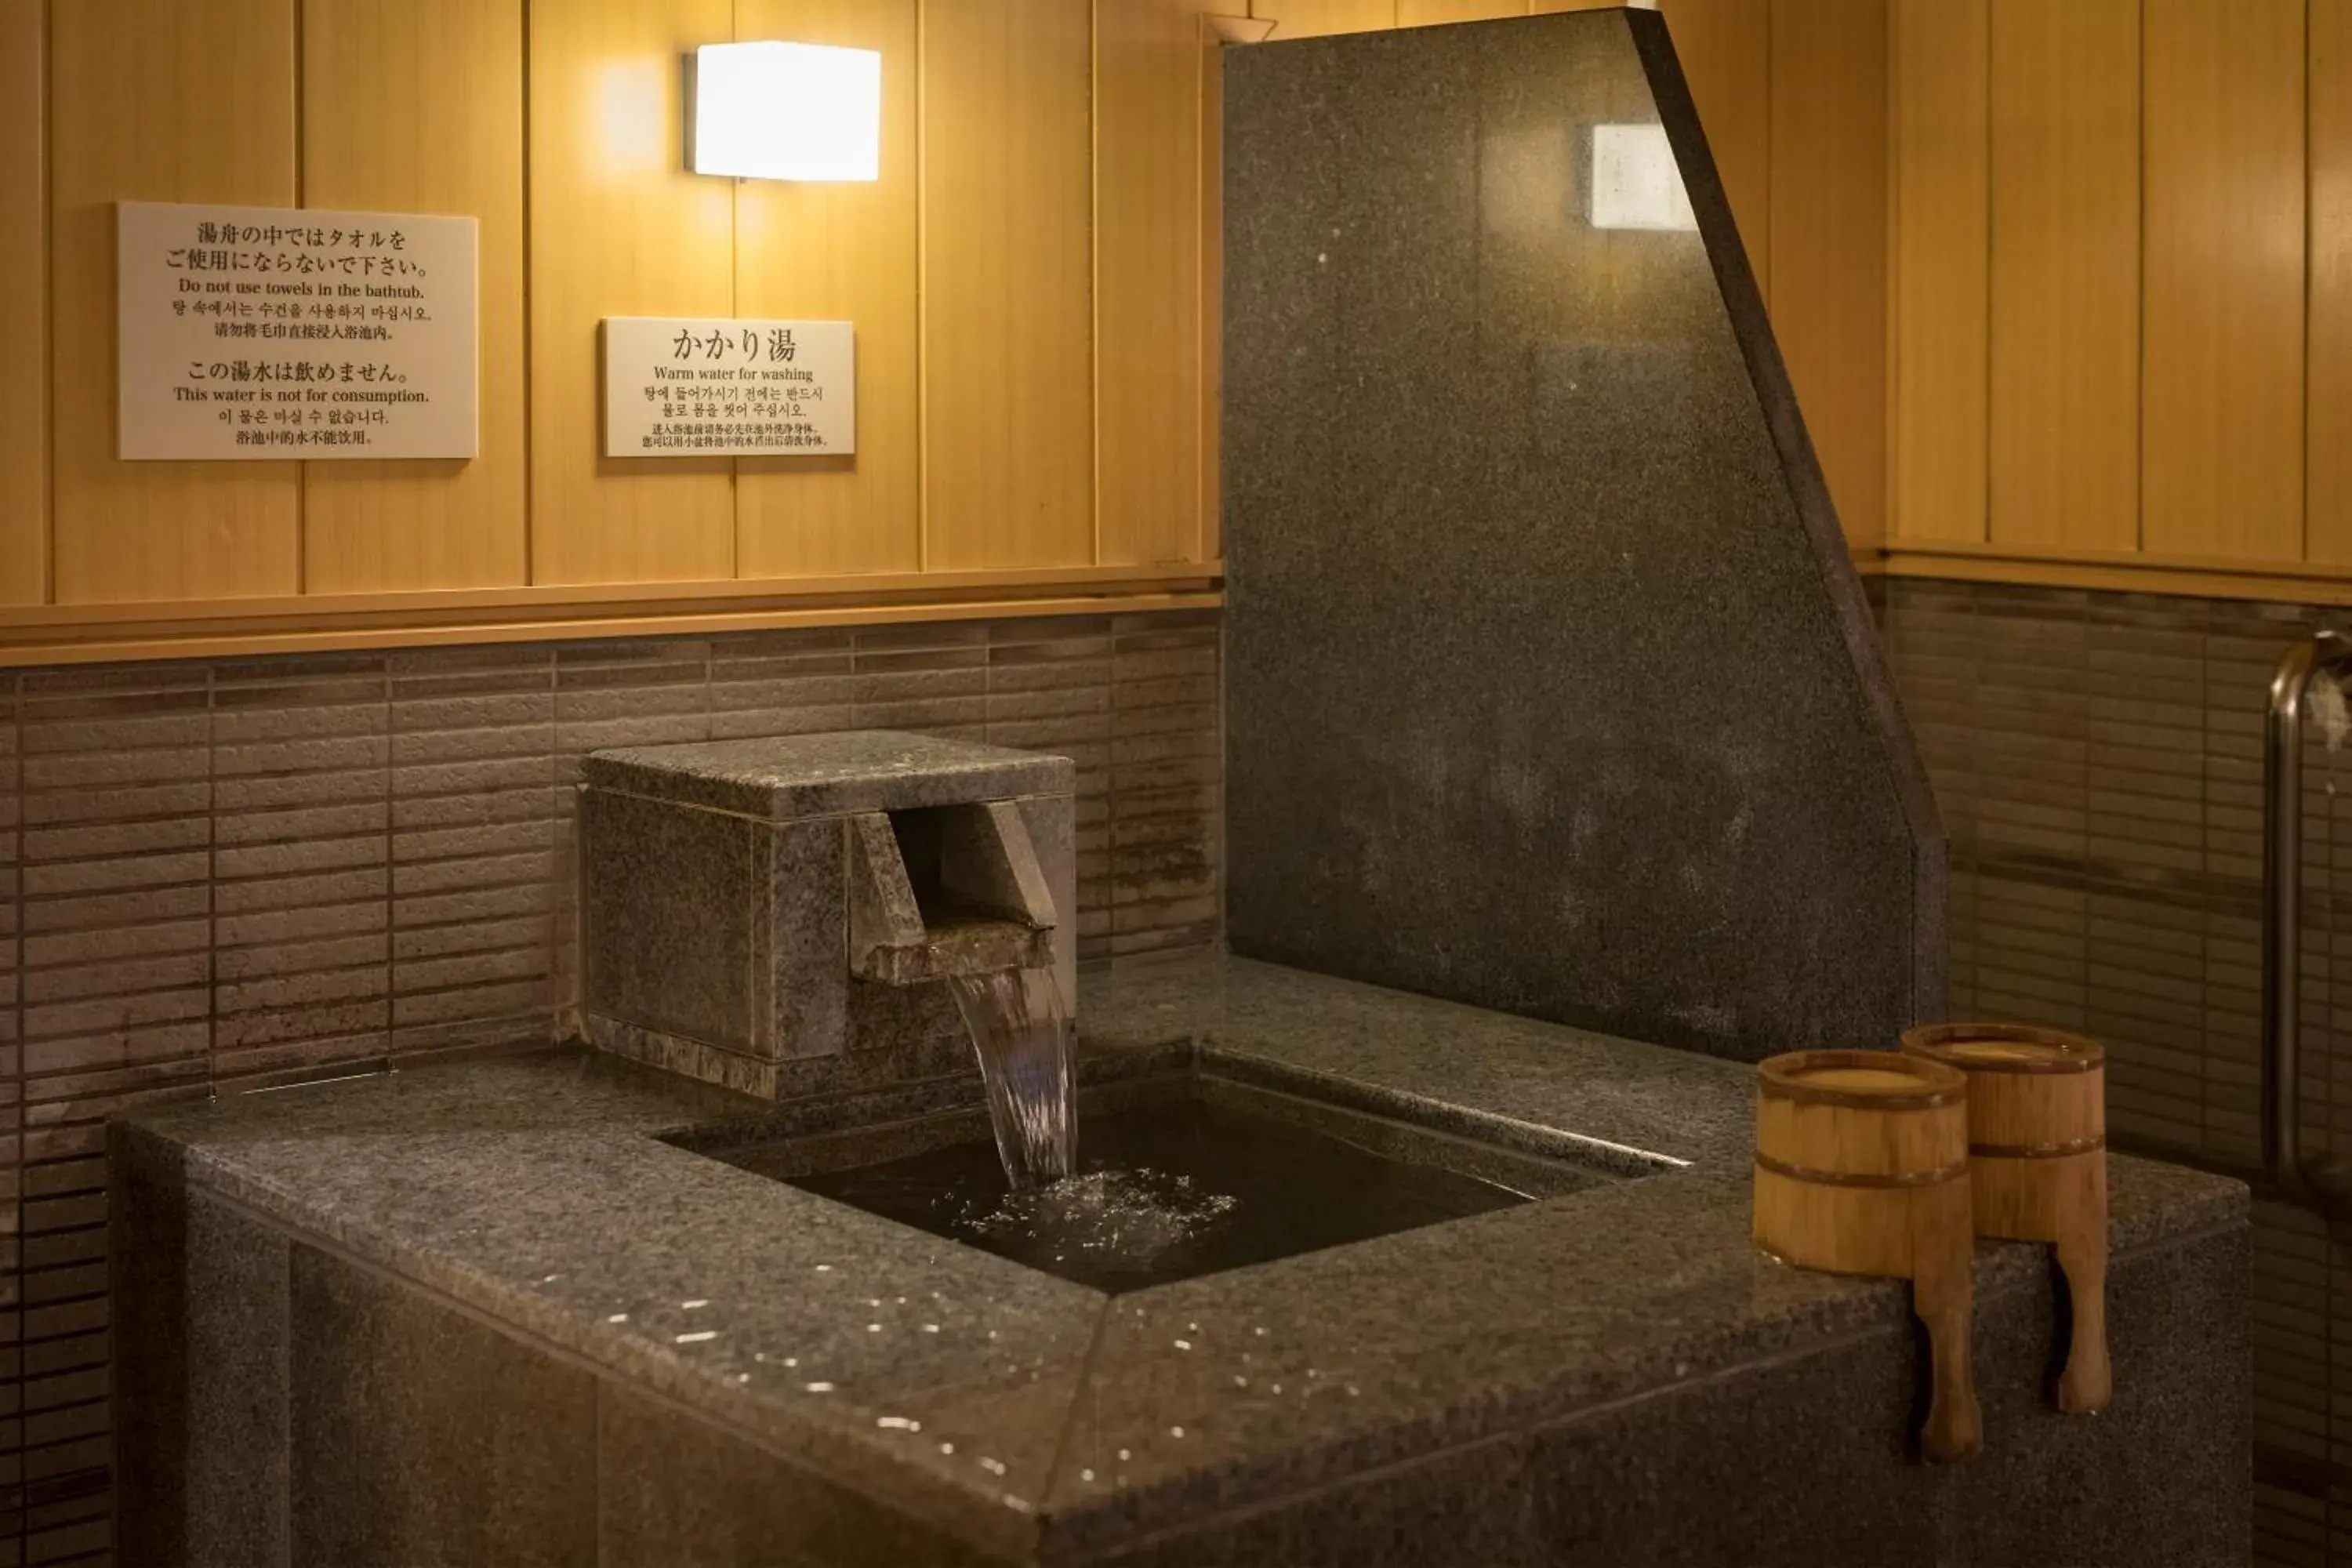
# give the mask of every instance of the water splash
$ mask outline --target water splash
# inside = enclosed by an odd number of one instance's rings
[[[950,977],[947,982],[972,1040],[981,1068],[997,1147],[1009,1184],[1017,1192],[1066,1176],[1074,1169],[1076,1145],[1074,1069],[1069,1016],[1052,971],[1039,967]]]
[[[1237,1206],[1235,1197],[1199,1188],[1193,1179],[1142,1166],[1102,1168],[1028,1190],[1015,1190],[991,1207],[971,1206],[959,1222],[959,1228],[974,1237],[1049,1247],[1058,1260],[1067,1261],[1071,1255],[1093,1255],[1106,1266],[1144,1272],[1163,1255],[1198,1239]]]

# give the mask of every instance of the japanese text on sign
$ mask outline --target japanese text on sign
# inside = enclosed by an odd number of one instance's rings
[[[471,458],[478,453],[477,220],[466,217],[125,202],[118,204],[119,456],[134,458]]]
[[[854,326],[848,321],[609,318],[604,321],[605,455],[613,457],[823,455],[855,453],[856,415]]]

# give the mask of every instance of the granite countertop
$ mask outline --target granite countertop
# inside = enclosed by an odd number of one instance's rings
[[[1067,757],[891,731],[866,730],[603,750],[585,757],[582,775],[587,784],[740,815],[777,819],[962,805],[980,799],[1072,791],[1076,766]]]
[[[694,1407],[992,1552],[1079,1555],[1213,1511],[1295,1492],[1748,1361],[1900,1322],[1908,1307],[1902,1284],[1802,1272],[1758,1255],[1748,1237],[1753,1070],[1735,1064],[1244,961],[1204,960],[1086,973],[1080,984],[1086,1038],[1094,1054],[1196,1040],[1205,1051],[1332,1081],[1355,1101],[1528,1122],[1586,1142],[1595,1162],[1663,1173],[1281,1261],[1110,1298],[656,1141],[656,1135],[751,1113],[743,1099],[572,1049],[492,1058],[144,1113],[131,1134],[184,1144],[189,1181]],[[2120,1155],[2111,1161],[2113,1244],[2117,1252],[2244,1222],[2241,1184]],[[2040,1248],[1985,1242],[1978,1252],[1979,1295],[2028,1287],[2047,1269]]]

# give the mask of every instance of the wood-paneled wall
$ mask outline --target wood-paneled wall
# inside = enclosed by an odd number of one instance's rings
[[[49,514],[48,255],[44,239],[47,225],[47,17],[44,0],[0,0],[0,299],[12,301],[0,339],[0,604],[39,602],[47,596],[47,520]]]
[[[693,584],[736,597],[700,611],[745,614],[755,584],[887,584],[903,603],[924,582],[1174,583],[1216,560],[1217,44],[1203,17],[1239,0],[0,0],[0,297],[20,301],[0,350],[0,642],[21,632],[52,653],[110,617],[121,646],[149,647],[176,616],[354,615],[377,605],[430,623],[444,595],[476,624],[635,587],[680,599]],[[127,198],[469,213],[481,219],[481,457],[471,462],[121,463],[114,458],[112,203]],[[1876,538],[1884,497],[1885,211],[1883,0],[1667,0],[1674,26],[1850,529]],[[853,459],[608,459],[598,455],[597,321],[627,313],[847,316],[859,327],[859,454]],[[696,178],[681,169],[682,54],[709,40],[777,35],[879,48],[885,59],[883,178],[870,185],[814,186]],[[1284,37],[1564,8],[1580,0],[1256,0]]]
[[[1213,0],[0,0],[0,600],[6,620],[59,624],[70,607],[318,599],[322,611],[441,591],[528,593],[552,604],[568,586],[903,577],[930,572],[1033,581],[1056,574],[1200,576],[1214,557],[1215,176]],[[473,462],[120,463],[114,457],[112,203],[128,198],[475,214],[481,221],[481,443]],[[613,460],[599,456],[598,321],[627,313],[846,316],[859,330],[859,451],[855,458]],[[683,56],[701,42],[779,36],[879,48],[886,68],[882,179],[865,185],[803,185],[698,178],[682,169]]]
[[[76,616],[163,619],[240,606],[401,605],[413,621],[465,595],[476,622],[597,593],[733,593],[728,610],[814,584],[1035,583],[1201,584],[1216,559],[1217,46],[1204,18],[1241,0],[0,0],[0,297],[16,302],[0,336],[0,642],[27,624],[61,647]],[[1901,570],[1978,572],[1989,561],[2328,580],[2352,557],[2352,0],[1663,0],[1851,540]],[[111,202],[127,197],[472,212],[482,219],[482,447],[473,463],[119,463],[113,458]],[[628,460],[596,455],[596,321],[629,312],[844,315],[860,328],[860,455],[850,459]],[[883,179],[834,188],[698,179],[680,168],[681,53],[714,38],[784,35],[879,47],[886,60]],[[1588,0],[1252,0],[1282,37],[1565,8]]]
[[[1888,474],[1889,0],[1659,0],[1696,103],[1844,528],[1858,547],[1873,548],[1885,537]],[[1276,21],[1276,38],[1586,8],[1616,0],[1253,0],[1252,16]]]
[[[2001,560],[2135,571],[2324,580],[2352,556],[2352,0],[1892,0],[1895,168],[1891,553],[1909,570],[1976,572],[1967,563]]]

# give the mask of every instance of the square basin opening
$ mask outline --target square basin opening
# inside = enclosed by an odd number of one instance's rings
[[[1008,1187],[984,1111],[967,1110],[703,1152],[748,1171],[1114,1295],[1503,1209],[1612,1179],[1611,1173],[1298,1096],[1192,1073],[1178,1079],[1080,1092],[1077,1170],[1066,1180],[1019,1193]]]

